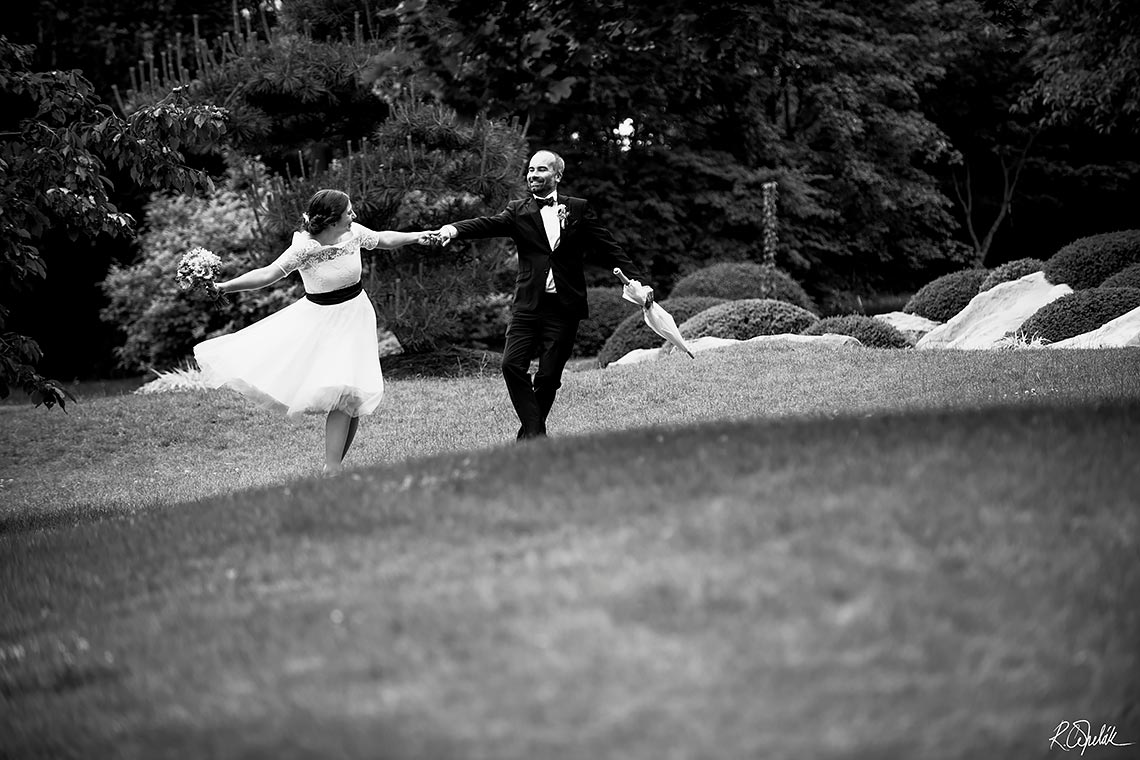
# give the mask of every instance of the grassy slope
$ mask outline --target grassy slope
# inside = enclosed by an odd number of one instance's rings
[[[165,509],[164,493],[196,496],[234,488],[225,478],[268,483],[312,454],[299,444],[273,448],[307,427],[279,424],[212,396],[115,400],[84,421],[83,444],[38,454],[50,432],[17,454],[9,492],[59,459],[93,478],[89,504],[116,512],[114,481],[156,470],[155,482],[123,489],[134,515],[90,523],[73,484],[60,484],[67,502],[23,497],[12,512],[80,517],[77,526],[41,532],[25,517],[10,517],[1,537],[0,705],[0,747],[18,754],[156,756],[173,743],[176,756],[467,757],[1042,757],[1055,724],[1080,717],[1121,725],[1121,741],[1140,739],[1135,641],[1140,637],[1136,452],[1140,446],[1136,353],[938,354],[923,365],[912,353],[845,352],[825,360],[808,351],[750,354],[734,349],[706,361],[568,377],[562,426],[576,434],[529,447],[486,448],[506,435],[506,420],[485,431],[478,423],[503,412],[497,379],[393,385],[386,424],[372,426],[367,452],[392,463],[332,481],[300,480]],[[168,445],[148,459],[140,432],[150,423]],[[260,465],[257,475],[231,476],[211,463]],[[171,458],[208,473],[180,480]],[[448,435],[428,435],[450,408]]]

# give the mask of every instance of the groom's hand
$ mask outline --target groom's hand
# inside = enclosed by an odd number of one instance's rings
[[[437,235],[441,246],[447,246],[451,241],[458,234],[456,229],[453,225],[447,224],[436,230],[434,234]]]
[[[651,287],[646,294],[644,306],[646,310],[650,309],[654,301],[654,292]]]

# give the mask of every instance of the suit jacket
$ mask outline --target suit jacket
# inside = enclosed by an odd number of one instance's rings
[[[556,200],[567,207],[568,217],[556,248],[552,251],[540,213],[540,207],[532,197],[511,201],[503,211],[496,215],[475,218],[453,223],[459,239],[478,239],[494,237],[510,237],[515,243],[518,254],[518,271],[513,309],[518,310],[536,310],[546,286],[547,273],[552,267],[556,291],[562,305],[579,319],[588,318],[588,312],[584,268],[587,263],[608,268],[620,267],[629,278],[645,281],[637,267],[599,220],[586,200],[559,194]]]

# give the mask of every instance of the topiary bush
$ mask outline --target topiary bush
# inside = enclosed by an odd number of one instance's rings
[[[1047,280],[1053,284],[1067,284],[1076,291],[1101,286],[1107,278],[1135,264],[1140,263],[1140,230],[1127,230],[1100,234],[1078,239],[1061,248],[1047,261],[1044,269]]]
[[[1140,288],[1140,264],[1134,264],[1107,278],[1101,285],[1101,287],[1108,288],[1116,288],[1120,287],[1133,288]]]
[[[803,335],[822,335],[830,333],[854,337],[867,347],[888,349],[907,348],[912,345],[903,333],[893,326],[879,319],[863,315],[849,315],[828,317],[817,322],[802,331]]]
[[[587,298],[590,316],[580,323],[574,347],[574,355],[580,357],[597,355],[620,324],[632,314],[640,317],[640,307],[622,298],[622,289],[618,287],[587,287]]]
[[[186,361],[195,343],[249,324],[291,303],[303,293],[298,276],[272,287],[230,296],[226,305],[214,309],[202,291],[180,291],[173,278],[181,257],[192,248],[201,245],[222,257],[221,280],[273,261],[280,251],[264,253],[255,249],[256,218],[244,194],[223,188],[208,197],[174,196],[154,196],[146,206],[146,228],[141,234],[139,259],[127,266],[113,265],[100,286],[109,300],[100,317],[119,328],[124,336],[124,344],[115,350],[121,366],[130,370],[169,369]]]
[[[819,320],[813,313],[795,305],[774,299],[742,299],[726,302],[702,311],[679,325],[680,333],[687,339],[708,336],[727,339],[746,340],[757,336],[789,333],[798,334]]]
[[[697,270],[678,281],[671,292],[671,298],[704,296],[730,300],[753,299],[771,299],[785,301],[818,315],[818,308],[800,285],[786,273],[774,266],[766,266],[753,263],[742,262],[738,263],[719,263]]]
[[[1021,258],[1000,265],[989,271],[981,283],[978,293],[984,292],[999,284],[1019,279],[1024,276],[1042,271],[1045,265],[1044,261],[1034,258]]]
[[[631,305],[633,312],[622,321],[606,341],[598,355],[598,364],[603,367],[634,350],[655,348],[661,345],[662,339],[645,324],[640,309]],[[708,297],[682,297],[668,299],[661,302],[661,306],[671,315],[678,324],[709,308],[725,303],[724,299]]]
[[[983,269],[966,269],[939,277],[924,286],[911,297],[903,308],[904,313],[914,314],[939,322],[946,322],[962,310],[979,291],[980,286],[988,273]]]
[[[1049,342],[1056,342],[1097,329],[1106,323],[1140,306],[1140,288],[1091,288],[1072,292],[1045,305],[1023,323],[1016,332],[1017,336],[1027,341],[1042,340]]]

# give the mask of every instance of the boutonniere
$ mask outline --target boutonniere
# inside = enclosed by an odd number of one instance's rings
[[[565,229],[567,226],[569,218],[569,210],[565,204],[558,203],[554,206],[561,229]]]

